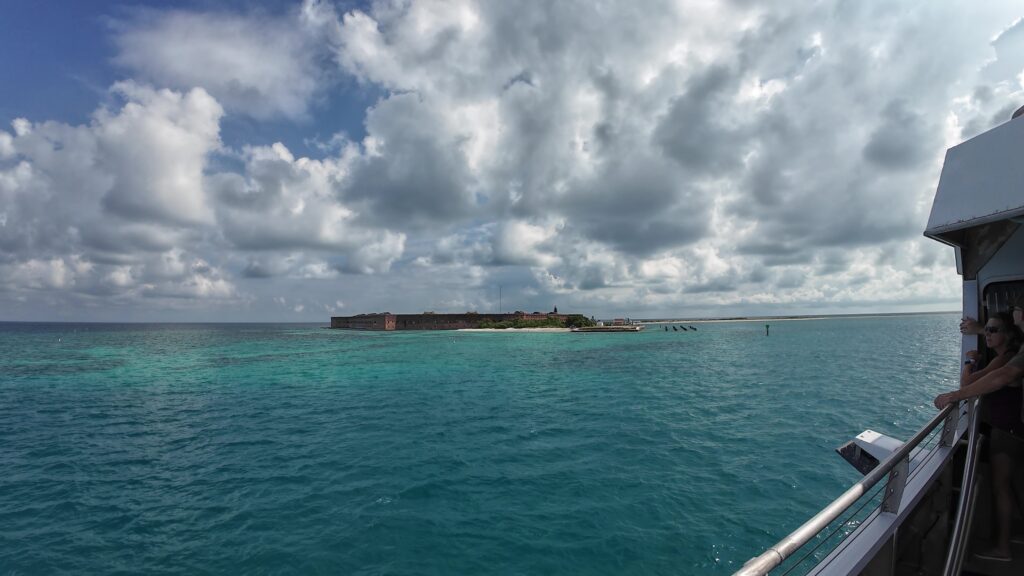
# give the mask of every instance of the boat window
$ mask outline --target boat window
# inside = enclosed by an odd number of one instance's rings
[[[1024,281],[1013,281],[1011,282],[1005,282],[991,283],[985,287],[983,301],[983,318],[979,319],[983,322],[987,320],[990,316],[1000,312],[1010,311],[1007,309],[1011,303],[1018,302],[1024,297]]]

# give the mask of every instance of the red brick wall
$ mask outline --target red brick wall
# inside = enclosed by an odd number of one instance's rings
[[[396,330],[449,330],[475,328],[485,319],[496,323],[518,319],[529,320],[544,320],[552,317],[564,320],[567,315],[519,313],[515,314],[369,314],[346,317],[331,317],[331,328],[389,331]]]
[[[365,330],[394,330],[395,315],[391,314],[367,314],[348,317],[331,317],[331,327],[336,328]]]

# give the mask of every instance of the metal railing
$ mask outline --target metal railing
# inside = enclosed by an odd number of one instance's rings
[[[943,572],[944,576],[952,576],[960,573],[973,517],[973,511],[977,494],[977,484],[976,475],[980,444],[982,439],[978,432],[977,401],[969,410],[968,441],[960,497],[950,539],[950,543]]]
[[[955,432],[959,422],[960,403],[949,405],[937,414],[912,437],[864,477],[808,521],[760,555],[746,562],[733,576],[763,576],[780,565],[844,513],[884,477],[888,478],[881,507],[883,512],[896,512],[899,507],[908,474],[911,453],[940,423],[944,423],[940,446],[951,446],[955,438]]]

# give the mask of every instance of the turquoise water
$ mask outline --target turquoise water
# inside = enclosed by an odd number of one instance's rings
[[[307,325],[118,325],[0,324],[0,574],[594,574],[727,574],[801,523],[860,476],[832,450],[867,427],[904,438],[933,416],[932,396],[953,386],[957,371],[957,315],[942,315],[774,322],[768,338],[761,323],[699,324],[699,332],[646,331],[640,334],[368,333],[327,330]]]

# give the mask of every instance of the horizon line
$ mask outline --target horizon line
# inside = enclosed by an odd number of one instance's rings
[[[629,317],[632,321],[644,323],[695,322],[755,321],[764,320],[785,320],[872,317],[930,315],[962,313],[959,309],[942,311],[894,312],[827,314],[776,315],[754,316],[690,317],[668,318],[635,318]],[[330,325],[329,317],[325,322],[315,321],[148,321],[130,320],[126,321],[108,320],[75,321],[61,320],[0,320],[0,324],[116,324],[139,325],[150,324],[179,325],[228,325],[289,324]],[[608,317],[609,320],[617,317]]]

